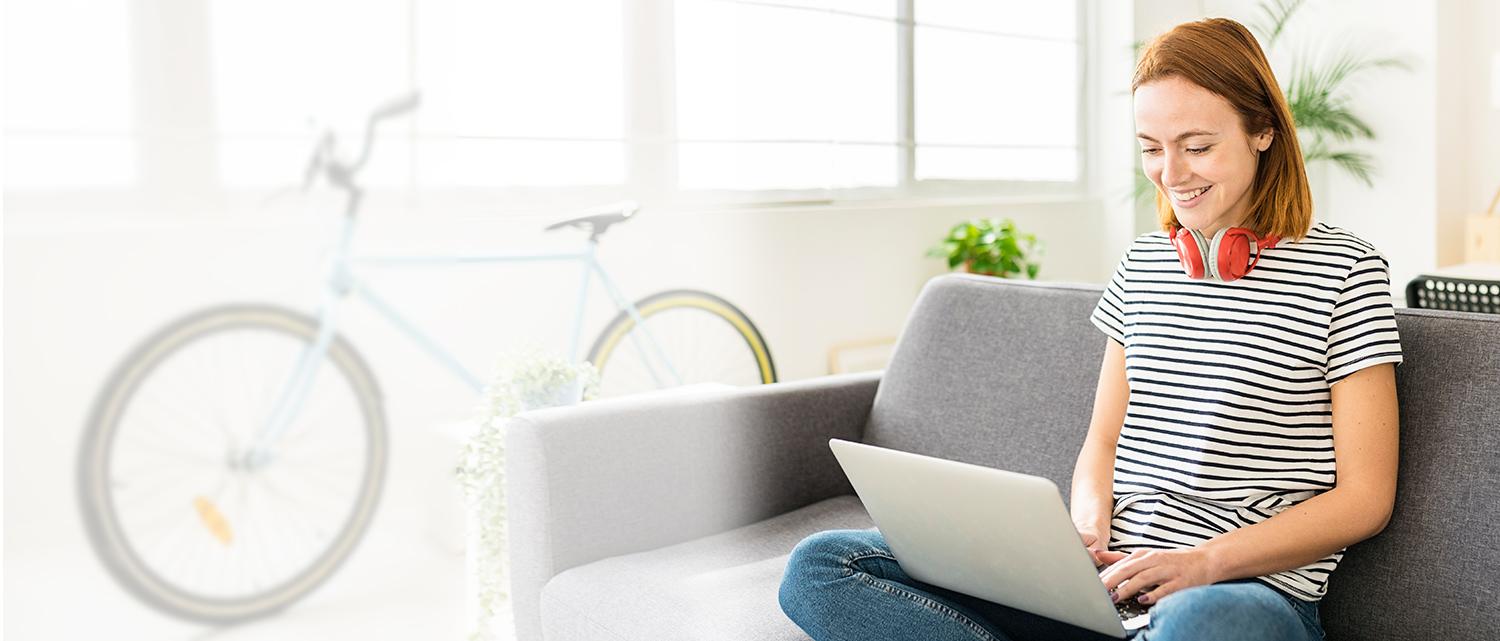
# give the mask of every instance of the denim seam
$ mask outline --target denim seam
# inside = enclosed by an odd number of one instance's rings
[[[1316,631],[1320,633],[1320,638],[1326,639],[1326,632],[1322,630],[1321,622],[1313,620],[1306,615],[1301,608],[1293,605],[1294,610],[1310,631]],[[1313,607],[1317,608],[1317,602],[1311,602]]]
[[[1278,596],[1282,597],[1284,603],[1291,609],[1310,631],[1321,631],[1321,623],[1310,618],[1304,613],[1303,609],[1291,601],[1297,598],[1278,590],[1273,587]],[[1311,603],[1316,609],[1317,602],[1302,602],[1305,603]],[[1326,638],[1325,632],[1322,638]],[[1266,585],[1263,581],[1261,585]]]
[[[857,574],[860,580],[870,586],[894,595],[906,598],[946,616],[963,625],[979,638],[985,641],[1000,641],[994,635],[967,616],[941,603],[915,593],[900,588],[890,582],[879,580],[867,573],[856,572],[852,563],[866,558],[877,557],[895,561],[893,555],[877,550],[868,550],[848,555],[845,559],[845,577]]]

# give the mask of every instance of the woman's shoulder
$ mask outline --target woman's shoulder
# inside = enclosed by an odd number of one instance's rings
[[[1133,252],[1138,251],[1162,250],[1171,251],[1175,251],[1172,247],[1168,233],[1161,230],[1157,230],[1141,234],[1134,239],[1129,246],[1129,250]]]
[[[1306,236],[1286,245],[1290,249],[1301,248],[1310,251],[1316,251],[1341,255],[1353,260],[1380,253],[1372,243],[1344,228],[1317,221],[1310,227]]]

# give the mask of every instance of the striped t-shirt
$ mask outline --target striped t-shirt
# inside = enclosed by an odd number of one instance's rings
[[[1336,485],[1330,386],[1365,366],[1402,362],[1386,259],[1373,246],[1342,229],[1317,222],[1301,241],[1284,240],[1266,251],[1252,272],[1235,282],[1196,280],[1187,277],[1165,231],[1144,234],[1131,243],[1092,315],[1093,324],[1124,347],[1130,399],[1116,449],[1110,548],[1126,552],[1147,548],[1179,549],[1194,547],[1222,533],[1262,521]],[[1345,550],[1303,567],[1256,578],[1300,600],[1316,602],[1326,594],[1327,582]]]

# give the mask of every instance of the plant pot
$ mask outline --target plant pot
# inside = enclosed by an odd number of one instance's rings
[[[995,272],[983,271],[976,271],[973,267],[973,261],[969,260],[964,263],[964,271],[971,274],[991,276],[994,277],[1005,278],[1006,276]]]
[[[581,402],[583,394],[583,382],[580,377],[576,377],[565,383],[538,390],[525,389],[518,385],[515,389],[516,395],[520,402],[523,411],[528,410],[577,404]]]

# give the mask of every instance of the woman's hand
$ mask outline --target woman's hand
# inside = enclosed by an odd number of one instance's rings
[[[1083,543],[1088,550],[1096,567],[1099,568],[1116,562],[1126,557],[1126,553],[1115,551],[1110,551],[1107,546],[1108,540],[1099,533],[1101,529],[1095,526],[1079,526],[1075,524]]]
[[[1105,570],[1100,576],[1106,587],[1115,594],[1116,603],[1140,594],[1138,601],[1144,604],[1157,603],[1167,595],[1191,587],[1216,583],[1215,570],[1206,553],[1200,547],[1175,550],[1163,550],[1159,549],[1141,550],[1125,555],[1124,559]]]

